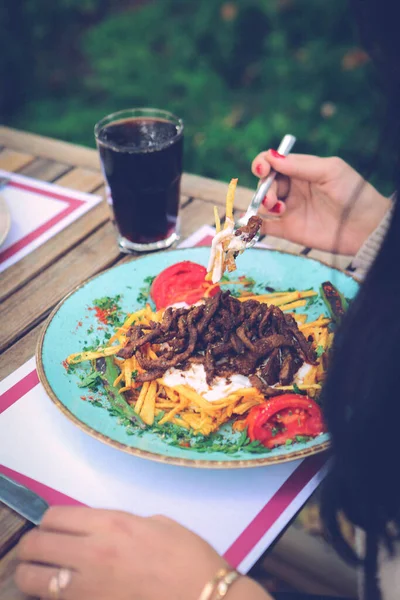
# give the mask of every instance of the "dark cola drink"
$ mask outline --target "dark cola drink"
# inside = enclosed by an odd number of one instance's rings
[[[103,172],[109,188],[109,200],[112,205],[121,249],[126,252],[158,249],[168,247],[178,239],[178,219],[183,147],[183,126],[180,120],[164,111],[148,109],[133,109],[104,118],[96,127],[95,131]]]

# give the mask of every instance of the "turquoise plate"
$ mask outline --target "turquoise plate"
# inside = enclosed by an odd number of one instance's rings
[[[140,435],[130,432],[104,409],[82,399],[88,391],[78,387],[79,379],[76,374],[68,374],[63,365],[66,357],[72,353],[78,352],[88,343],[92,342],[98,326],[93,310],[88,310],[96,298],[121,294],[121,307],[126,314],[140,308],[137,297],[146,277],[154,276],[167,267],[182,260],[188,260],[206,265],[210,249],[203,247],[152,254],[117,266],[87,281],[63,300],[52,313],[43,332],[37,348],[37,365],[40,379],[50,397],[64,414],[83,430],[100,440],[131,454],[150,459],[185,466],[211,468],[229,468],[252,467],[288,461],[318,453],[326,449],[329,444],[328,434],[324,434],[311,441],[278,448],[267,454],[253,454],[242,450],[236,454],[224,454],[220,452],[202,453],[169,445],[154,433],[145,432]],[[291,288],[304,289],[312,288],[317,291],[324,280],[331,280],[346,297],[351,298],[357,293],[358,284],[352,277],[345,273],[308,258],[275,251],[260,249],[252,249],[246,251],[238,260],[238,275],[250,276],[258,283],[270,286],[278,290]],[[318,302],[306,311],[311,320],[326,310]]]

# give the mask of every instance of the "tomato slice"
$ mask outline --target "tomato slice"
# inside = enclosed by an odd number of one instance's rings
[[[326,430],[323,420],[321,409],[313,400],[307,397],[295,394],[285,394],[271,399],[264,404],[254,407],[249,413],[246,420],[248,435],[252,441],[258,441],[266,447],[271,448],[285,444],[289,440],[293,440],[297,436],[306,436],[315,437]]]
[[[156,306],[157,310],[179,302],[184,302],[190,305],[195,303],[204,297],[204,293],[211,284],[205,280],[207,271],[204,266],[188,261],[182,261],[162,271],[154,280],[150,290],[150,294]],[[210,294],[212,296],[216,294],[219,288],[213,288]]]

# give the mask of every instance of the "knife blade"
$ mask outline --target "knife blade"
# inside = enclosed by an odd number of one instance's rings
[[[19,514],[36,525],[40,523],[44,514],[50,506],[44,500],[34,492],[12,480],[4,475],[0,474],[0,501]]]

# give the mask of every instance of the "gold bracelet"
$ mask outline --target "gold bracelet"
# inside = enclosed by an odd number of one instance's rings
[[[216,592],[213,600],[221,600],[225,597],[231,586],[231,585],[242,575],[232,568],[224,577],[222,577],[219,581],[216,587]]]
[[[225,597],[231,586],[241,575],[234,569],[228,569],[224,568],[219,570],[214,578],[206,584],[198,600],[221,600]]]

